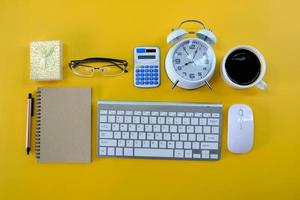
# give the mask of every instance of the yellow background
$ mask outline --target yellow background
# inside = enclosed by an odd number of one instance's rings
[[[0,0],[0,7],[0,114],[0,199],[163,199],[299,199],[299,162],[300,138],[299,105],[300,77],[299,53],[300,47],[299,2],[288,0],[258,0],[246,1],[222,0],[212,1],[194,0],[190,1],[176,0],[124,1],[108,0],[104,1],[22,0]],[[224,106],[223,114],[222,160],[215,162],[130,159],[100,159],[96,157],[96,102],[99,99],[196,102],[221,102]],[[27,93],[34,91],[39,86],[89,86],[93,88],[93,117],[92,148],[93,162],[89,164],[37,164],[33,152],[27,157],[25,153],[26,106]],[[208,27],[212,28],[217,37],[218,41],[214,48],[217,56],[217,68],[211,83],[215,89],[211,92],[205,87],[191,91],[177,88],[171,92],[171,85],[164,70],[164,59],[169,47],[166,43],[166,38],[172,28],[182,20],[191,18],[203,20]],[[264,54],[267,64],[267,71],[265,79],[269,87],[265,92],[255,88],[245,90],[235,90],[226,85],[220,77],[219,68],[222,57],[230,48],[240,44],[249,44],[255,46]],[[64,80],[55,82],[36,82],[29,80],[29,43],[33,41],[58,39],[63,42]],[[246,103],[252,107],[255,117],[255,147],[250,153],[243,155],[233,155],[226,149],[228,107],[235,103]],[[160,87],[153,89],[138,89],[133,86],[132,62],[133,58],[133,48],[140,45],[155,45],[161,48],[162,83]],[[79,59],[95,56],[121,58],[129,61],[130,73],[114,78],[99,77],[88,79],[77,77],[68,69],[67,64],[71,59]]]

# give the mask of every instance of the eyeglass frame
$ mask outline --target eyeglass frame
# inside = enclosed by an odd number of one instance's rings
[[[118,59],[108,58],[95,57],[93,58],[88,58],[80,60],[71,60],[69,63],[69,68],[75,73],[73,70],[78,66],[82,64],[88,63],[99,62],[106,62],[114,64],[111,66],[115,66],[123,70],[123,73],[117,74],[120,75],[124,73],[127,73],[128,71],[127,69],[128,63],[126,60],[122,60]],[[110,65],[95,67],[87,65],[81,65],[83,66],[93,68],[94,70],[98,70],[104,67],[110,66]],[[76,73],[76,75],[81,75]],[[124,67],[120,66],[123,65]]]

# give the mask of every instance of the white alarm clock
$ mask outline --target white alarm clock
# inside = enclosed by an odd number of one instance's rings
[[[205,84],[211,89],[212,89],[208,81],[212,78],[215,70],[216,61],[216,57],[213,49],[214,48],[210,47],[216,43],[216,37],[210,30],[206,29],[204,25],[201,21],[195,20],[188,20],[181,22],[179,26],[168,35],[167,40],[168,44],[175,44],[169,51],[167,54],[165,64],[166,71],[169,78],[174,84],[173,89],[177,86],[186,89],[194,89],[202,86]],[[182,25],[189,22],[201,24],[202,27],[203,28],[196,32],[188,32],[181,28]],[[195,34],[197,37],[191,37],[184,39],[182,38],[187,35],[190,34]]]

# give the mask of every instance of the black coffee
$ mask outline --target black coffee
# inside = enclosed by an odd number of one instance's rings
[[[239,49],[234,51],[227,57],[227,59],[225,63],[225,68],[229,78],[235,83],[241,85],[248,85],[254,82],[255,82],[259,75],[260,74],[261,66],[260,62],[257,56],[252,52],[248,50],[243,49]]]

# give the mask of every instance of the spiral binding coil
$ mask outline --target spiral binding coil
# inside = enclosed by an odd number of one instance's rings
[[[36,129],[35,142],[35,146],[36,158],[39,159],[40,159],[40,137],[41,121],[41,90],[40,92],[39,88],[36,94]]]

